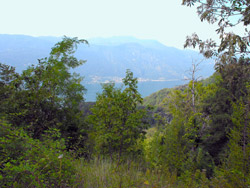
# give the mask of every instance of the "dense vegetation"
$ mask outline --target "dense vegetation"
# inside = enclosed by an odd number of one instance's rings
[[[206,81],[198,81],[194,64],[189,85],[161,91],[143,101],[137,89],[137,80],[131,71],[127,70],[123,83],[123,87],[117,88],[114,83],[104,84],[102,93],[98,94],[95,103],[85,103],[83,98],[85,89],[80,83],[82,78],[71,70],[81,65],[85,61],[78,60],[73,56],[78,45],[87,41],[74,38],[65,38],[53,47],[48,58],[40,59],[38,65],[29,67],[20,74],[16,73],[14,68],[0,63],[0,187],[205,187],[250,187],[250,92],[250,60],[247,55],[249,43],[244,39],[239,38],[235,39],[235,35],[222,35],[222,42],[217,55],[211,51],[202,51],[208,56],[215,55],[218,60],[216,73]],[[233,10],[244,15],[242,20],[245,25],[249,24],[248,4],[244,1],[232,1],[223,5],[224,1],[207,1],[207,5],[204,1],[184,0],[184,4],[202,3],[198,8],[203,19],[215,19],[219,14],[215,11],[214,6],[224,5],[222,17],[227,13],[231,15]],[[188,37],[188,44],[195,42],[204,50],[204,43]],[[238,46],[241,50],[239,55],[237,50]]]

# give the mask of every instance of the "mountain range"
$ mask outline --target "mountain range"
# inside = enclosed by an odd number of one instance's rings
[[[198,52],[190,50],[182,50],[172,47],[166,46],[155,40],[143,40],[132,37],[113,37],[109,38],[101,38],[87,39],[90,45],[80,45],[76,53],[76,57],[88,61],[82,66],[78,68],[74,71],[83,76],[86,83],[96,83],[110,81],[120,82],[125,75],[126,69],[130,69],[139,80],[140,81],[157,81],[180,80],[186,79],[190,77],[190,70],[192,66],[192,61],[199,61],[203,58]],[[14,35],[0,34],[0,62],[15,66],[17,71],[19,72],[23,70],[28,66],[32,64],[37,64],[37,60],[48,56],[51,49],[55,43],[62,39],[59,37],[36,37],[21,35]],[[205,78],[211,75],[214,71],[214,62],[211,60],[204,60],[200,65],[200,70],[196,75]]]

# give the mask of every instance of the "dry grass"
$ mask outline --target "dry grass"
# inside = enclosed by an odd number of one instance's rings
[[[163,188],[172,187],[176,181],[176,177],[161,173],[162,172],[151,171],[148,169],[142,169],[139,164],[132,161],[127,161],[127,162],[117,166],[116,162],[112,162],[109,160],[104,159],[100,160],[96,159],[90,162],[82,160],[77,163],[77,167],[79,187],[88,188],[131,188],[156,187]]]

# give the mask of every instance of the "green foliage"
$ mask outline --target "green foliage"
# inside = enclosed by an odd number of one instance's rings
[[[202,188],[210,188],[210,182],[208,178],[206,176],[206,171],[201,171],[197,169],[195,172],[189,171],[185,171],[179,180],[178,187]]]
[[[200,51],[205,57],[209,58],[214,56],[218,58],[216,66],[217,72],[221,78],[211,95],[205,95],[203,99],[202,110],[203,114],[209,121],[203,132],[202,141],[202,146],[213,158],[217,167],[216,174],[212,181],[213,187],[245,187],[249,186],[249,137],[249,94],[248,89],[250,72],[249,71],[249,34],[247,27],[250,24],[249,19],[249,1],[234,0],[230,1],[224,1],[216,0],[212,1],[194,0],[183,0],[182,3],[188,6],[196,5],[198,15],[203,22],[205,20],[212,24],[217,23],[218,25],[217,33],[221,40],[218,46],[212,39],[204,41],[200,40],[197,34],[194,33],[191,37],[187,37],[184,47],[190,46],[194,48],[198,46]],[[245,30],[244,34],[235,34],[230,29],[242,23]]]
[[[161,158],[163,150],[163,133],[158,130],[154,127],[147,130],[146,138],[143,143],[143,148],[145,161],[147,162],[152,169],[161,169],[162,163]]]
[[[83,96],[86,89],[81,84],[82,78],[78,75],[74,73],[72,75],[72,68],[82,65],[85,61],[78,60],[73,56],[77,46],[81,43],[88,43],[84,40],[79,40],[76,38],[70,38],[64,37],[62,41],[58,43],[53,47],[49,57],[48,58],[40,59],[38,65],[29,67],[28,69],[23,71],[21,75],[16,74],[13,68],[1,64],[1,83],[4,89],[1,93],[1,99],[0,101],[2,112],[10,123],[16,127],[22,127],[31,137],[39,139],[43,133],[51,128],[58,128],[66,141],[67,148],[78,150],[77,147],[82,147],[81,151],[81,155],[87,152],[87,148],[84,148],[84,143],[87,138],[87,127],[82,118],[82,113],[80,109],[80,104],[84,102]]]
[[[168,169],[172,173],[176,173],[181,179],[186,173],[190,174],[194,174],[196,170],[203,171],[204,168],[206,172],[206,176],[211,176],[213,169],[214,165],[213,160],[207,150],[203,147],[204,131],[206,126],[209,122],[203,114],[202,111],[202,106],[204,97],[211,93],[212,85],[203,86],[201,82],[196,82],[193,84],[191,80],[188,86],[185,90],[175,90],[170,93],[163,103],[168,113],[172,114],[172,120],[165,125],[164,135],[161,148],[162,146],[161,162],[164,169]],[[194,97],[195,103],[193,103],[193,95]],[[193,91],[193,85],[195,90]]]
[[[209,77],[205,79],[202,79],[201,81],[203,85],[204,86],[208,86],[213,84],[216,83],[217,79],[218,80],[219,73],[217,72],[214,73],[214,74]]]
[[[59,140],[60,134],[57,130],[51,130],[44,135],[43,136],[43,142],[30,137],[21,129],[15,129],[8,124],[5,120],[1,119],[0,126],[0,175],[1,179],[0,184],[1,187],[67,187],[75,184],[75,168],[71,157],[64,152],[65,147],[64,140],[60,139]]]
[[[202,107],[203,114],[210,119],[209,125],[204,131],[205,134],[204,139],[204,146],[205,148],[215,160],[215,164],[218,165],[221,163],[220,160],[224,154],[227,147],[228,140],[228,135],[230,131],[234,126],[232,120],[233,108],[232,103],[236,102],[240,97],[245,102],[247,94],[247,89],[246,85],[249,81],[250,72],[249,71],[249,59],[240,58],[237,63],[230,63],[224,66],[224,68],[218,72],[217,81],[213,84],[212,88],[207,88],[212,92],[208,92],[204,97]]]
[[[146,105],[148,105],[160,107],[164,104],[161,103],[163,102],[165,98],[167,98],[170,93],[174,90],[180,90],[184,91],[187,86],[188,85],[180,85],[182,86],[178,86],[173,88],[165,88],[152,94],[149,96],[144,98],[143,104]]]
[[[226,145],[228,141],[227,134],[229,130],[232,126],[232,122],[230,117],[231,111],[231,106],[229,94],[227,90],[225,88],[221,87],[217,87],[217,89],[208,93],[211,93],[205,97],[203,103],[202,108],[203,106],[203,113],[209,120],[207,127],[204,129],[203,144],[204,147],[214,159],[216,165],[220,164],[220,158],[223,153],[224,153]]]
[[[0,89],[1,87],[0,94],[0,113],[3,114],[8,107],[9,109],[9,103],[8,99],[12,96],[13,92],[15,92],[15,88],[19,86],[20,83],[16,83],[11,87],[9,87],[10,83],[14,80],[15,80],[20,76],[16,73],[15,72],[15,68],[4,64],[0,63]]]
[[[146,105],[156,106],[160,105],[161,101],[162,102],[165,97],[166,99],[166,97],[172,89],[168,88],[165,88],[161,90],[152,94],[149,96],[144,98],[144,100],[143,104]]]
[[[165,98],[163,103],[167,112],[171,114],[173,119],[165,126],[164,136],[160,144],[156,139],[150,143],[158,143],[158,147],[162,151],[159,162],[163,168],[171,173],[177,173],[179,181],[190,187],[199,187],[201,179],[204,175],[210,178],[216,176],[225,182],[225,187],[240,187],[248,185],[248,180],[249,172],[248,168],[249,158],[248,154],[250,150],[248,147],[248,132],[249,118],[246,114],[249,108],[248,103],[248,91],[246,85],[249,81],[249,60],[241,58],[237,64],[229,64],[220,72],[215,75],[212,82],[204,86],[200,83],[195,83],[195,103],[192,103],[192,81],[184,91],[176,90],[169,93],[167,98]],[[244,108],[243,112],[241,105],[237,103],[233,107],[232,103],[240,98]],[[194,178],[198,172],[203,174],[198,179]],[[212,183],[219,181],[214,178]],[[153,157],[151,163],[154,164]]]
[[[144,103],[156,106],[154,112],[142,106],[143,101],[137,87],[138,81],[128,69],[121,88],[116,88],[114,83],[102,84],[103,92],[97,95],[96,103],[84,103],[84,88],[80,83],[82,79],[78,74],[71,74],[72,69],[81,65],[84,61],[78,61],[73,55],[78,45],[88,41],[65,37],[61,42],[57,43],[51,52],[49,57],[39,60],[38,66],[31,66],[20,75],[16,73],[14,68],[6,65],[0,64],[0,172],[0,187],[7,187],[205,187],[245,187],[250,186],[250,160],[250,121],[250,100],[249,95],[250,59],[242,57],[224,60],[213,76],[206,80],[199,82],[195,79],[195,64],[192,76],[192,80],[189,84],[173,89],[166,89],[158,92],[147,98]],[[244,5],[237,1],[233,1],[241,11]],[[74,153],[74,157],[85,157],[85,159],[73,159],[69,153]],[[205,13],[202,19],[209,19]],[[149,120],[152,126],[147,130]],[[210,1],[211,5],[219,1]],[[197,1],[182,1],[192,3]],[[219,50],[225,51],[227,47]]]
[[[228,147],[229,147],[228,153],[228,157],[224,161],[222,167],[218,169],[217,173],[221,175],[224,179],[229,184],[234,187],[248,187],[250,184],[250,180],[249,176],[250,170],[249,166],[250,160],[250,141],[249,137],[250,131],[250,124],[249,120],[250,116],[249,110],[250,106],[249,107],[250,101],[249,94],[246,102],[241,99],[236,103],[234,103],[233,108],[232,120],[234,125],[230,132],[229,141]]]
[[[112,83],[103,85],[103,92],[97,96],[96,103],[92,109],[93,115],[90,116],[90,121],[93,125],[93,128],[96,132],[96,137],[97,151],[104,155],[108,154],[112,160],[114,154],[118,154],[118,162],[122,155],[134,154],[140,151],[140,148],[138,148],[138,142],[143,138],[147,124],[142,121],[146,113],[145,109],[138,109],[138,105],[142,103],[142,99],[140,95],[137,90],[137,79],[133,77],[133,73],[128,70],[126,76],[123,81],[125,88],[123,91],[122,88],[115,88],[115,85]]]

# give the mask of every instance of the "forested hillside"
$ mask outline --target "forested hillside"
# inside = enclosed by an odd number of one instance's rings
[[[190,68],[189,83],[182,86],[161,90],[144,99],[138,91],[138,80],[130,69],[125,70],[122,80],[122,87],[117,87],[113,81],[102,85],[102,92],[97,94],[96,103],[85,103],[84,98],[85,89],[80,75],[73,72],[86,62],[75,57],[78,46],[87,46],[89,42],[83,39],[65,37],[55,44],[48,56],[38,60],[38,64],[29,66],[23,72],[16,72],[14,67],[0,62],[0,187],[84,187],[88,188],[97,187],[134,187],[221,188],[250,187],[250,82],[249,33],[238,35],[231,32],[227,33],[225,29],[234,27],[231,16],[240,15],[238,22],[246,26],[250,25],[249,3],[245,1],[209,1],[183,0],[183,5],[191,6],[196,5],[201,20],[215,23],[219,20],[217,31],[221,38],[220,44],[216,44],[211,40],[203,41],[195,34],[188,38],[184,46],[197,47],[206,58],[216,59],[216,72],[206,80],[200,80],[198,73],[199,63],[194,61]]]
[[[162,103],[165,98],[169,96],[169,94],[175,90],[183,90],[188,86],[186,85],[180,85],[182,86],[178,86],[173,88],[165,88],[157,92],[153,93],[149,96],[144,98],[144,105],[158,106]]]

